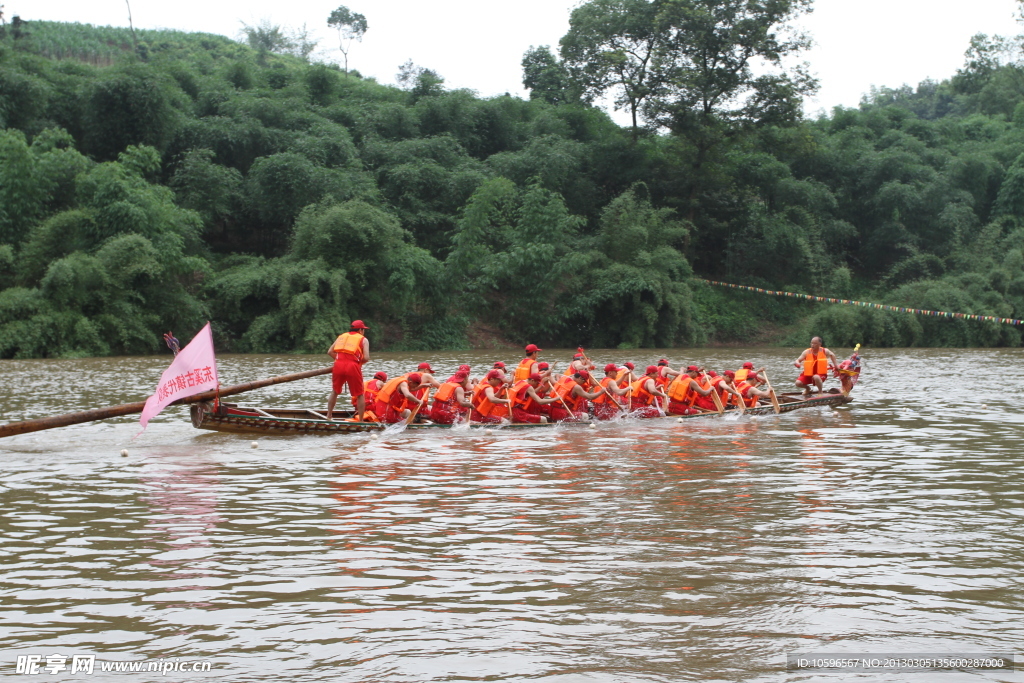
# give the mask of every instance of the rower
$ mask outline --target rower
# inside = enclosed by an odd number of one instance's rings
[[[366,382],[364,386],[365,408],[363,415],[363,419],[358,421],[376,422],[377,418],[373,410],[375,406],[376,396],[388,379],[388,374],[382,371],[378,371],[374,375],[372,379]],[[352,398],[353,407],[357,407],[357,403],[358,399]]]
[[[362,422],[365,403],[362,367],[369,359],[369,343],[364,334],[368,328],[362,320],[356,320],[351,323],[349,332],[339,335],[327,352],[334,360],[332,371],[332,390],[330,394],[326,413],[327,419],[331,420],[337,398],[346,384],[350,394],[356,401],[356,418]]]
[[[460,421],[469,415],[473,405],[469,399],[470,395],[470,388],[468,371],[458,371],[440,387],[435,395],[430,415],[430,420],[435,423],[444,424],[453,424]]]
[[[496,394],[506,390],[503,372],[499,369],[492,369],[487,374],[481,391],[475,392],[472,400],[473,406],[471,414],[471,421],[481,423],[500,423],[508,413],[508,406],[510,402],[508,398],[501,398]]]
[[[586,401],[594,399],[603,394],[603,389],[596,392],[587,392],[585,387],[592,380],[589,371],[581,370],[570,376],[571,381],[566,382],[561,379],[554,390],[559,402],[551,404],[551,419],[556,422],[579,421],[587,418]]]
[[[408,419],[415,406],[421,406],[424,401],[415,395],[421,385],[422,377],[419,373],[411,373],[407,375],[398,376],[385,383],[377,394],[374,411],[381,422],[392,424]]]
[[[418,366],[416,371],[421,375],[421,387],[416,393],[417,399],[424,399],[427,392],[432,389],[438,389],[443,385],[433,375],[433,370],[428,362],[421,362]],[[425,411],[423,416],[425,417]]]
[[[677,371],[671,368],[668,360],[663,358],[657,362],[658,371],[658,375],[656,379],[658,386],[664,389],[672,382],[672,380],[682,374],[682,371]]]
[[[629,386],[635,378],[634,379],[633,373],[635,369],[635,364],[631,362],[626,362],[623,367],[619,368],[616,376],[619,388],[625,388]]]
[[[759,373],[765,371],[765,367],[755,370],[753,362],[745,362],[740,369],[735,371],[735,381],[737,382],[744,381],[747,377],[748,373],[753,372]]]
[[[543,380],[542,376],[538,373],[532,373],[527,379],[516,382],[512,390],[512,414],[513,422],[522,423],[548,423],[548,417],[544,415],[542,407],[559,401],[558,397],[545,398],[539,395],[537,391]]]
[[[698,379],[698,375],[702,373],[701,369],[691,364],[669,384],[667,391],[669,398],[669,404],[668,413],[678,415],[689,415],[703,412],[718,411],[711,396],[714,390],[710,380],[704,376]]]
[[[599,420],[610,420],[622,413],[621,402],[616,400],[615,396],[624,396],[628,393],[628,389],[621,388],[617,382],[618,368],[615,363],[609,363],[604,367],[605,377],[599,382],[605,392],[592,400],[594,417]]]
[[[744,400],[747,407],[757,407],[759,398],[770,399],[771,395],[770,390],[763,390],[756,387],[764,381],[758,376],[757,371],[751,371],[747,373],[746,379],[736,382],[736,389]]]
[[[651,365],[646,368],[645,375],[631,384],[631,402],[634,409],[632,415],[643,418],[660,417],[663,413],[658,401],[659,396],[667,404],[669,399],[662,388],[658,386],[656,380],[659,375],[659,366]]]
[[[719,392],[719,397],[723,406],[736,405],[742,400],[742,396],[734,389],[733,380],[735,375],[734,371],[726,370],[721,377],[714,370],[708,371],[708,375],[711,379],[712,387]]]
[[[823,393],[823,383],[827,378],[829,369],[837,367],[839,364],[833,352],[822,346],[822,341],[820,337],[812,337],[809,348],[804,350],[794,363],[795,368],[802,368],[802,374],[795,380],[795,385],[801,389],[805,398],[811,395],[811,386],[817,387],[819,393]]]
[[[525,348],[525,353],[526,357],[521,361],[514,374],[514,381],[519,382],[528,379],[530,375],[536,372],[535,366],[537,365],[537,356],[538,352],[544,350],[539,348],[534,344],[528,344]]]
[[[580,371],[589,371],[594,369],[595,367],[592,363],[588,364],[582,352],[574,354],[573,359],[564,372],[562,376],[569,377]]]

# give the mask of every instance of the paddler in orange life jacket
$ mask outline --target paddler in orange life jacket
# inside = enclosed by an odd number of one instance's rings
[[[453,424],[467,417],[474,406],[469,399],[470,393],[468,370],[457,372],[442,385],[435,394],[430,415],[430,420],[435,423],[444,424]]]
[[[628,395],[629,389],[621,388],[617,380],[619,369],[615,363],[609,363],[604,368],[605,376],[599,383],[606,391],[592,400],[594,417],[599,420],[611,420],[623,412],[621,407],[624,402],[616,397]]]
[[[747,377],[748,373],[753,372],[759,373],[765,371],[765,367],[755,370],[753,362],[744,362],[742,367],[734,372],[734,380],[737,382],[744,381]]]
[[[364,421],[377,421],[376,415],[373,410],[378,392],[388,380],[388,374],[382,371],[379,371],[374,374],[373,378],[365,383],[364,388],[365,409],[364,412]],[[353,406],[356,406],[358,399],[352,398]]]
[[[714,390],[710,379],[704,376],[701,369],[696,366],[690,365],[684,372],[679,374],[668,386],[667,391],[669,398],[669,404],[668,413],[678,415],[687,415],[718,410],[711,395]]]
[[[634,374],[635,364],[631,362],[626,362],[623,367],[619,368],[616,376],[618,385],[621,388],[625,388],[631,384],[636,378]]]
[[[592,363],[587,363],[582,352],[579,352],[574,355],[572,360],[562,375],[567,377],[581,371],[590,371],[596,368]]]
[[[472,402],[473,408],[471,415],[471,421],[481,423],[500,423],[509,413],[508,407],[511,401],[507,398],[499,397],[499,393],[507,393],[503,374],[500,369],[491,369],[485,377],[483,386],[474,391]]]
[[[408,418],[417,405],[421,405],[423,401],[415,396],[415,392],[420,388],[422,378],[419,373],[411,373],[393,378],[384,384],[377,395],[374,411],[377,415],[379,421],[392,424],[402,421]]]
[[[712,387],[719,392],[719,396],[723,406],[737,405],[742,398],[738,391],[734,387],[734,381],[735,373],[730,370],[726,370],[721,377],[714,371],[708,371],[708,374],[711,379]]]
[[[362,320],[356,320],[351,323],[349,332],[341,334],[330,346],[327,352],[335,361],[332,370],[332,390],[329,397],[327,409],[327,419],[331,420],[337,398],[343,387],[347,384],[350,395],[356,400],[356,418],[362,422],[365,403],[362,367],[369,359],[369,343],[363,332],[369,329]]]
[[[559,400],[551,404],[551,417],[554,422],[579,421],[587,418],[587,401],[592,400],[604,394],[603,388],[593,392],[588,392],[585,388],[591,381],[591,374],[585,370],[581,370],[570,376],[571,381],[559,381],[554,390],[555,397]]]
[[[839,364],[833,352],[822,346],[822,341],[820,337],[812,337],[810,347],[803,352],[794,363],[795,367],[802,368],[802,374],[795,380],[795,385],[802,390],[805,398],[811,395],[811,386],[817,387],[819,393],[823,393],[823,382],[827,379],[829,367],[837,367]]]
[[[645,375],[631,384],[631,401],[633,409],[632,415],[643,418],[658,417],[663,414],[659,398],[668,404],[668,397],[656,381],[659,374],[659,368],[655,364],[646,368]]]
[[[424,399],[427,393],[431,388],[438,389],[443,385],[433,375],[433,371],[429,363],[423,362],[418,365],[416,372],[421,375],[421,387],[415,392],[417,399]],[[425,405],[421,412],[424,419],[427,412]]]
[[[744,400],[747,407],[757,407],[759,398],[770,399],[771,393],[769,390],[762,390],[757,388],[758,385],[763,383],[756,371],[749,371],[745,379],[735,383],[735,388]]]
[[[670,368],[668,359],[660,359],[657,364],[658,370],[658,375],[656,379],[658,386],[664,389],[678,376],[683,373]]]
[[[543,350],[538,347],[534,344],[528,344],[525,348],[525,357],[516,369],[514,376],[514,382],[519,382],[528,379],[530,375],[537,371],[536,366],[538,362],[537,357],[538,352]]]
[[[544,413],[545,406],[558,402],[558,397],[544,398],[539,395],[538,390],[543,380],[542,374],[532,373],[527,379],[518,381],[512,387],[512,414],[513,422],[520,423],[548,423],[548,418]]]

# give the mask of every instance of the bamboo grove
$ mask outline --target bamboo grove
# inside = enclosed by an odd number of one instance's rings
[[[817,85],[809,74],[780,66],[807,46],[780,30],[809,6],[797,0],[591,0],[578,6],[560,46],[530,48],[521,64],[530,99],[445,88],[442,74],[406,63],[396,87],[311,59],[308,42],[254,40],[272,27],[250,27],[248,42],[213,35],[21,21],[0,30],[0,358],[153,353],[168,329],[186,336],[210,319],[222,349],[241,352],[319,352],[353,318],[370,321],[378,348],[416,350],[464,348],[509,340],[568,346],[656,347],[726,342],[785,342],[819,333],[829,345],[1020,346],[1021,336],[1013,326],[772,299],[709,287],[698,278],[907,307],[1024,318],[1024,59],[1019,38],[975,37],[961,69],[942,82],[871,90],[859,107],[809,117],[800,104]],[[606,97],[630,114],[631,125],[619,126],[596,103]],[[701,69],[696,49],[716,50],[721,71]],[[766,75],[754,73],[744,57],[779,67]]]

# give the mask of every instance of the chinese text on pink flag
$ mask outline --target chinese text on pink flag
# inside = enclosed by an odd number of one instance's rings
[[[144,430],[150,419],[157,415],[168,405],[177,400],[199,393],[217,388],[218,381],[211,326],[208,322],[186,347],[181,349],[168,369],[164,371],[157,386],[156,391],[147,401],[141,415],[140,423]]]

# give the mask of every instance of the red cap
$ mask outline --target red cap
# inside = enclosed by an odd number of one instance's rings
[[[532,353],[544,350],[542,349],[541,349],[534,344],[530,344],[525,347],[526,354],[527,353]]]
[[[659,366],[664,365],[668,365],[669,361],[668,360],[663,358],[664,359],[660,359],[657,363]]]
[[[502,361],[498,361],[494,363],[493,367],[496,368],[505,369],[506,365]]]
[[[502,373],[496,369],[492,369],[485,375],[485,380],[498,379],[502,379]]]
[[[735,372],[730,370],[725,370],[723,373],[724,376],[732,380],[735,376]]]
[[[687,367],[686,372],[693,372],[695,373],[700,371],[698,367],[694,365],[691,365]]]
[[[374,374],[373,378],[378,380],[387,381],[388,377],[387,372],[379,371]]]
[[[529,380],[538,381],[538,382],[543,380],[542,375],[539,373],[532,373],[528,378]]]
[[[758,380],[758,376],[756,372],[752,371],[748,373],[747,378],[749,380],[757,381]]]
[[[468,373],[464,371],[458,371],[448,381],[453,382],[459,384],[465,381],[468,377]]]
[[[585,379],[589,379],[590,377],[590,373],[585,370],[581,370],[576,373],[574,373],[580,377],[580,378]]]
[[[582,353],[576,353],[578,354],[574,354],[573,358],[576,359],[581,359],[584,357]]]
[[[422,377],[420,373],[411,373],[407,379],[409,383],[414,383],[418,384],[422,382]]]
[[[630,370],[636,369],[634,363],[631,362],[627,362],[623,365]]]
[[[546,370],[550,368],[550,367],[549,363],[545,362],[539,362],[537,365],[539,369],[544,370]]]
[[[426,371],[430,373],[434,372],[431,367],[429,363],[423,362],[419,364],[417,369],[422,371]]]
[[[617,365],[614,363],[610,363],[606,365],[604,369],[606,373],[616,372],[618,369]]]
[[[350,327],[358,329],[369,329],[362,320],[356,320],[351,323]]]
[[[656,374],[659,372],[659,368],[657,366],[653,365],[649,365],[646,369],[645,374],[647,375]]]
[[[718,373],[717,372],[713,370],[709,370],[706,374],[711,377],[718,377]]]
[[[742,366],[743,369],[750,369],[750,370],[754,369],[754,364],[751,362],[744,362]]]

